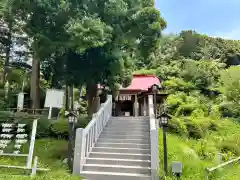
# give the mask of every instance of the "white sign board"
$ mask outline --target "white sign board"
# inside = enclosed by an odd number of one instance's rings
[[[62,90],[52,89],[48,89],[46,94],[45,103],[44,107],[55,108],[62,108],[63,106],[64,95],[64,91]]]
[[[18,95],[17,108],[18,110],[22,110],[24,105],[24,93],[19,93]]]
[[[119,100],[122,101],[131,101],[132,100],[132,96],[130,95],[119,95]]]

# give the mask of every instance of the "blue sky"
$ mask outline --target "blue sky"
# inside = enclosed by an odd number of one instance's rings
[[[229,39],[240,39],[240,0],[156,0],[156,6],[160,11],[163,18],[167,21],[168,27],[164,32],[169,33],[177,33],[182,30],[186,30],[190,29],[195,30],[198,32],[212,36],[217,36]]]

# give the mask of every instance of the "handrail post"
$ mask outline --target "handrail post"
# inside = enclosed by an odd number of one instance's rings
[[[76,131],[75,147],[74,151],[73,168],[73,174],[76,175],[80,175],[80,172],[82,168],[83,155],[84,145],[85,145],[84,140],[86,138],[82,137],[84,136],[84,129],[82,128],[78,128]]]
[[[150,95],[148,97],[148,106],[150,121],[149,119],[150,127],[150,133],[151,151],[151,179],[153,180],[157,180],[159,179],[158,174],[159,164],[159,160],[158,143],[158,129],[156,125],[156,121],[154,111],[153,97],[154,96]]]

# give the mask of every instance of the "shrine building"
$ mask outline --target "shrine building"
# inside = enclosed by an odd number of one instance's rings
[[[156,76],[152,75],[148,75],[136,74],[138,75],[134,75],[130,85],[128,87],[124,88],[120,88],[114,102],[113,108],[114,112],[113,115],[116,116],[147,116],[148,114],[148,95],[154,95],[156,108],[157,104],[162,104],[167,95],[167,94],[162,92],[162,86],[160,81]]]

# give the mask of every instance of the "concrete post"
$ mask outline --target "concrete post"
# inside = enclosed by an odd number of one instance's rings
[[[146,116],[147,116],[147,106],[146,97],[144,97],[144,102],[143,111],[143,115]]]
[[[32,128],[31,140],[30,142],[29,153],[27,159],[27,163],[26,165],[28,169],[29,167],[29,170],[32,166],[32,162],[34,151],[35,141],[37,129],[38,119],[34,120]]]
[[[82,151],[84,147],[83,146],[83,140],[84,142],[83,133],[84,129],[80,128],[79,127],[76,131],[75,146],[74,152],[73,165],[73,174],[76,175],[80,175],[80,173],[82,166]]]
[[[138,116],[138,105],[139,107],[137,95],[136,93],[135,95],[134,98],[135,96],[134,101],[135,99],[134,104],[134,115],[137,116]]]

